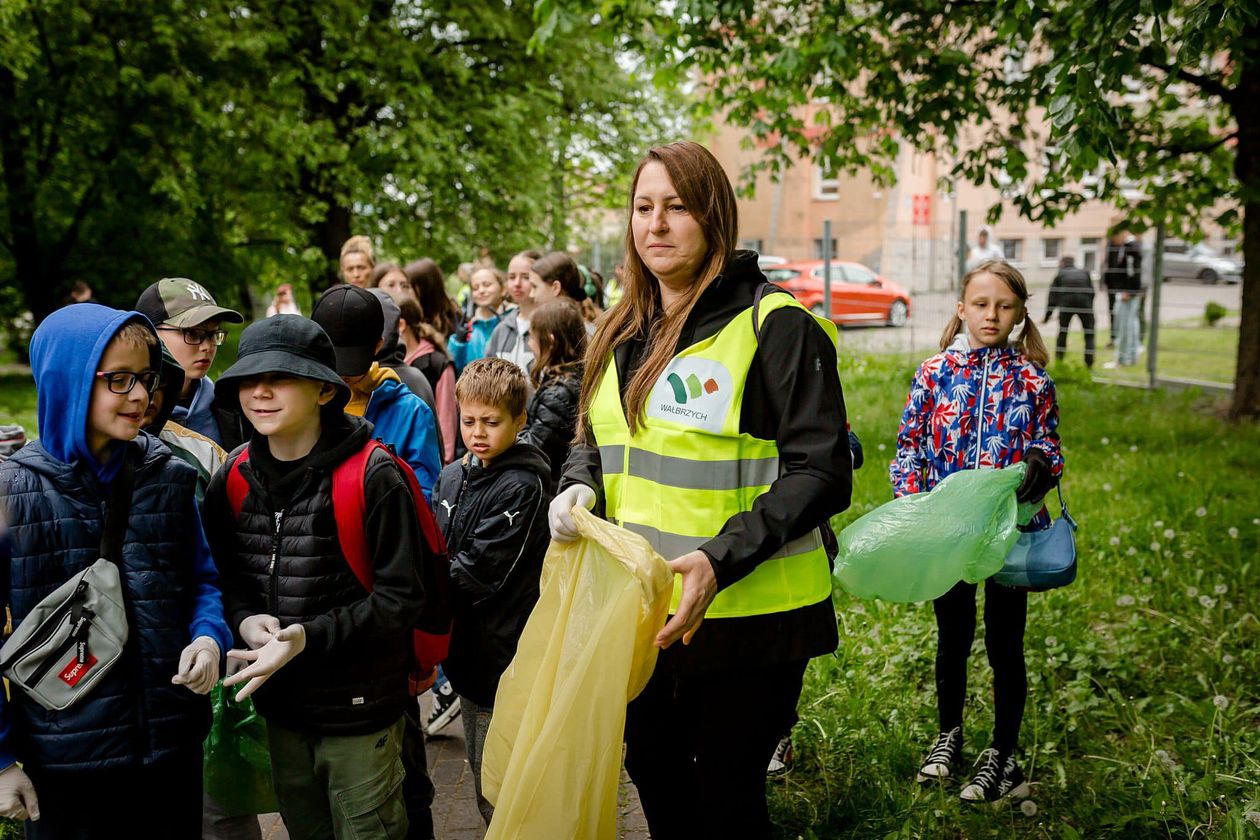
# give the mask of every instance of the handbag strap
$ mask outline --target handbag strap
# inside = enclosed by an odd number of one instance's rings
[[[111,483],[105,520],[100,547],[100,556],[118,564],[122,562],[122,550],[131,506],[135,467],[130,444],[124,444],[126,448],[120,470]]]

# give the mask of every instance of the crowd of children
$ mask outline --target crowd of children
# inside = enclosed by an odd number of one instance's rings
[[[105,814],[144,789],[144,806],[127,814],[137,836],[225,836],[232,820],[202,796],[202,743],[212,723],[208,693],[221,676],[267,720],[272,779],[291,837],[431,837],[433,789],[425,768],[424,737],[460,714],[480,812],[488,824],[494,809],[481,795],[479,766],[498,686],[536,599],[550,533],[547,512],[577,427],[594,291],[567,253],[520,252],[509,259],[507,276],[485,263],[470,270],[468,312],[450,300],[434,262],[376,266],[370,240],[354,236],[342,250],[343,283],[322,294],[308,318],[283,311],[244,327],[235,360],[215,384],[207,375],[228,325],[244,321],[193,280],[165,278],[144,290],[133,313],[85,303],[57,311],[37,328],[30,349],[38,396],[40,438],[0,465],[4,538],[0,543],[0,593],[17,628],[40,602],[105,553],[102,536],[120,474],[134,481],[128,526],[117,557],[131,635],[124,654],[90,693],[67,708],[47,709],[16,687],[0,705],[0,814],[25,819],[29,838],[110,836]],[[1040,500],[1062,473],[1054,388],[1020,273],[1004,263],[984,263],[970,272],[938,353],[919,366],[909,393],[890,470],[895,495],[925,491],[956,470],[1029,464],[1019,501]],[[985,802],[1027,792],[1015,755],[1026,690],[1022,643],[1028,595],[990,582],[985,587],[985,641],[996,684],[994,738],[960,797]],[[939,634],[936,662],[940,735],[919,769],[920,783],[959,775],[967,659],[975,632],[976,586],[962,583],[934,604]],[[430,721],[420,722],[411,631],[438,599],[448,599],[453,622]],[[49,658],[68,683],[93,667],[91,627]],[[423,533],[426,502],[445,540],[444,552]],[[448,593],[425,576],[440,568]],[[1048,525],[1044,510],[1030,528]]]

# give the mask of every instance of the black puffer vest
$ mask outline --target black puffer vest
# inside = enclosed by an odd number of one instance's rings
[[[131,445],[143,453],[135,474],[135,486],[123,550],[122,578],[131,632],[123,657],[84,701],[64,711],[48,711],[18,690],[12,690],[13,748],[19,759],[44,769],[67,770],[105,769],[152,763],[180,749],[198,748],[210,728],[211,709],[208,698],[171,684],[182,650],[188,645],[197,587],[192,559],[195,550],[188,515],[194,503],[195,471],[158,440],[144,433]],[[8,597],[15,627],[47,594],[98,559],[108,487],[102,487],[86,463],[68,465],[52,458],[39,443],[32,443],[0,466],[0,488],[11,546]]]
[[[311,464],[284,510],[276,511],[264,485],[248,460],[239,467],[249,486],[236,527],[233,556],[221,559],[226,591],[264,593],[252,609],[277,617],[282,627],[304,622],[362,600],[366,594],[341,552],[332,504],[332,467],[363,447],[370,437],[371,425],[357,420],[353,431],[330,452],[321,453],[318,464]],[[270,721],[292,730],[324,734],[360,734],[377,731],[393,724],[405,710],[410,653],[408,635],[402,634],[393,639],[334,644],[334,651],[306,650],[274,675],[253,695],[259,712]],[[368,486],[374,470],[393,462],[386,453],[374,453],[367,466]],[[228,581],[242,575],[247,581]]]

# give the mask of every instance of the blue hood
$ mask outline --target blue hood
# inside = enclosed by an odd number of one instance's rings
[[[100,480],[108,483],[117,471],[123,450],[120,446],[106,464],[98,463],[87,444],[86,426],[96,370],[107,346],[118,331],[128,322],[137,321],[153,329],[151,322],[143,315],[134,311],[125,312],[101,305],[64,307],[47,317],[35,331],[30,346],[30,361],[36,384],[40,441],[45,451],[55,459],[68,464],[80,459],[89,463]],[[151,363],[156,371],[161,369],[160,352],[154,347]]]

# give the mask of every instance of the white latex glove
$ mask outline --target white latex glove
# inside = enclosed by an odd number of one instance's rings
[[[590,487],[579,483],[571,486],[562,491],[554,498],[549,507],[548,520],[552,539],[558,542],[570,542],[577,539],[579,535],[571,513],[573,508],[578,505],[590,511],[596,501],[596,494]]]
[[[275,673],[303,650],[306,643],[304,625],[294,624],[279,631],[259,650],[232,650],[227,653],[228,658],[252,663],[223,681],[226,688],[248,681],[245,687],[234,696],[239,703],[251,695]]]
[[[176,685],[183,685],[196,694],[207,694],[219,678],[219,664],[221,652],[216,642],[209,637],[203,636],[197,638],[182,651],[177,674],[173,676],[171,682]]]
[[[256,614],[243,619],[239,628],[240,635],[250,649],[256,650],[264,646],[274,635],[280,631],[280,623],[276,617],[266,614]]]
[[[29,819],[33,821],[40,819],[39,803],[32,782],[18,765],[14,764],[0,772],[0,816],[18,820]]]

